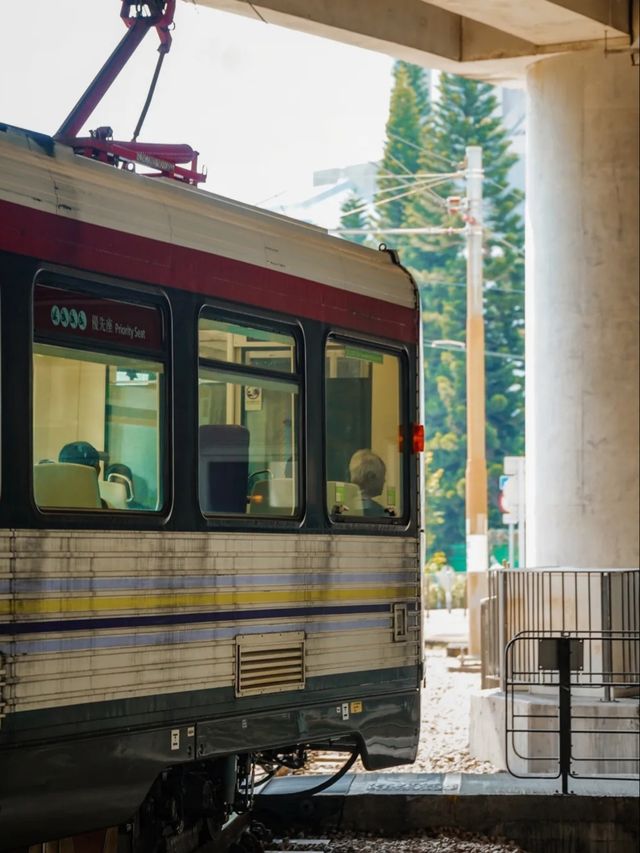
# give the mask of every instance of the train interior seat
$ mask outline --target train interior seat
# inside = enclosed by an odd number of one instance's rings
[[[86,465],[70,463],[40,463],[34,467],[34,496],[38,506],[56,508],[98,508],[102,506],[98,484],[97,470]]]
[[[339,506],[341,513],[359,516],[363,515],[362,495],[359,486],[353,483],[338,481],[327,481],[327,506],[331,514],[334,514],[334,508]]]
[[[202,425],[199,429],[199,495],[201,509],[205,512],[238,513],[247,513],[247,501],[249,454],[249,430],[241,425]]]
[[[123,483],[112,481],[99,481],[99,488],[100,496],[108,505],[111,509],[127,509],[127,491],[126,487]]]

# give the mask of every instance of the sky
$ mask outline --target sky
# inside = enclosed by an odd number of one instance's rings
[[[255,17],[242,17],[181,2],[177,4],[172,48],[166,59],[139,141],[187,143],[200,152],[200,165],[207,166],[208,176],[204,189],[259,205],[284,193],[292,197],[310,194],[313,171],[376,160],[381,156],[390,95],[392,60],[386,56],[270,25]],[[0,53],[0,121],[53,135],[124,33],[117,0],[19,0],[3,10],[3,41]],[[84,128],[111,125],[115,138],[130,139],[146,97],[157,58],[158,37],[151,30]]]

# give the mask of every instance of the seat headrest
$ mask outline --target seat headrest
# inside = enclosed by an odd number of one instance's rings
[[[96,469],[87,465],[69,463],[47,463],[34,466],[34,497],[39,507],[62,508],[98,508],[102,506],[98,485],[98,479]]]
[[[246,453],[249,442],[249,430],[243,426],[233,424],[229,425],[223,424],[221,425],[204,425],[199,427],[199,437],[200,455],[218,455],[219,451],[225,458],[229,460],[229,452],[235,450]]]
[[[349,515],[363,515],[362,494],[360,488],[355,483],[338,481],[327,481],[326,487],[327,499],[327,503],[330,513],[335,505],[347,507]]]
[[[127,509],[127,488],[123,483],[112,481],[99,481],[99,490],[101,498],[106,501],[110,508],[117,509]]]

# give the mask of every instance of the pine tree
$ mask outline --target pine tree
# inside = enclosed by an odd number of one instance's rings
[[[509,152],[509,141],[499,118],[493,86],[443,73],[439,83],[439,97],[422,125],[418,163],[411,159],[412,172],[423,174],[453,174],[461,170],[467,145],[480,145],[483,149],[484,181],[484,213],[487,230],[484,259],[486,342],[487,441],[490,494],[490,525],[501,524],[496,495],[503,456],[523,453],[523,393],[522,364],[511,357],[523,353],[523,280],[521,194],[508,186],[508,173],[517,158]],[[465,543],[464,507],[466,448],[466,377],[464,352],[432,347],[430,341],[465,341],[466,309],[466,266],[464,237],[456,235],[414,236],[393,241],[401,248],[403,261],[411,268],[420,286],[425,346],[426,413],[429,483],[438,471],[437,487],[428,494],[431,515],[442,521],[434,532],[433,550],[448,552],[454,543]],[[435,193],[425,189],[403,200],[399,223],[408,227],[431,225],[461,227],[461,218],[447,213],[445,197],[466,194],[463,180],[453,177],[438,184]],[[395,134],[401,119],[407,124],[407,110],[396,116],[393,111],[412,101],[404,90],[415,78],[406,66],[398,70],[388,125]],[[416,89],[416,104],[421,96]]]
[[[375,200],[378,220],[381,227],[399,227],[405,223],[405,210],[409,201],[414,180],[411,176],[418,171],[421,146],[422,124],[418,98],[406,63],[397,62],[394,67],[394,83],[391,95],[389,117],[386,127],[386,141],[383,158],[378,173],[379,189]],[[397,245],[395,238],[392,245]]]
[[[409,84],[415,94],[418,111],[421,124],[423,124],[429,117],[431,113],[431,101],[429,85],[430,81],[430,72],[423,68],[403,61],[398,61],[394,67],[394,75],[396,79],[400,72],[404,71],[408,79]]]
[[[502,523],[495,498],[504,455],[521,455],[524,447],[524,399],[522,359],[524,322],[521,194],[508,186],[508,174],[516,159],[509,151],[509,141],[498,114],[495,91],[490,85],[445,74],[440,75],[438,100],[431,103],[423,69],[399,61],[395,66],[384,156],[379,171],[379,190],[375,200],[382,240],[400,250],[403,262],[411,269],[420,287],[425,348],[426,424],[427,430],[427,512],[431,525],[428,536],[429,551],[450,553],[452,545],[463,545],[465,537],[466,371],[464,351],[448,345],[433,347],[430,342],[445,341],[464,342],[466,331],[466,276],[465,243],[462,235],[423,236],[385,235],[384,228],[435,226],[462,227],[461,217],[447,213],[446,197],[465,194],[464,181],[454,175],[462,170],[466,146],[479,145],[483,148],[485,240],[484,272],[485,284],[486,393],[490,526]],[[444,175],[437,185],[430,188],[423,175]]]
[[[364,201],[354,193],[351,193],[341,207],[341,212],[340,227],[346,229],[367,229],[370,227],[369,218],[366,211],[366,206]],[[365,244],[368,240],[368,236],[363,234],[351,234],[344,236],[348,239],[359,244]]]
[[[443,73],[440,80],[440,98],[425,131],[421,169],[433,171],[453,170],[464,159],[466,146],[479,145],[483,148],[484,184],[484,214],[486,230],[484,263],[485,295],[487,433],[490,525],[501,524],[496,491],[504,455],[521,455],[524,445],[522,364],[511,357],[521,355],[523,347],[523,228],[520,214],[521,194],[508,186],[508,173],[517,158],[509,152],[509,143],[497,111],[497,100],[492,86]],[[435,550],[448,550],[453,542],[464,542],[464,480],[466,449],[466,391],[464,354],[429,348],[425,352],[428,444],[435,469],[443,469],[439,494],[432,496],[436,510],[442,510],[444,522],[436,532]],[[442,237],[426,245],[413,240],[407,259],[423,282],[422,297],[425,339],[464,341],[466,316],[466,263],[463,240]],[[412,224],[418,217],[424,222],[439,218],[442,224],[459,224],[438,212],[429,200],[414,199],[406,220]],[[464,185],[455,180],[439,187],[439,194],[464,194]],[[491,353],[505,354],[505,359]]]

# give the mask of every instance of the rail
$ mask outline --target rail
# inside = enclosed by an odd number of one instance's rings
[[[640,682],[638,663],[639,631],[565,631],[521,631],[507,643],[504,656],[505,706],[505,758],[508,771],[519,778],[561,778],[563,793],[569,793],[569,781],[588,778],[638,780],[640,768],[639,739],[640,723],[638,697]],[[594,701],[594,691],[619,690],[619,698],[614,701]],[[630,668],[629,653],[635,651],[634,668]]]
[[[640,628],[640,571],[636,569],[500,569],[490,570],[488,577],[488,597],[481,603],[482,688],[499,687],[505,691],[504,650],[513,637],[524,633],[588,635],[601,632],[604,638],[599,647],[600,658],[596,663],[602,675],[600,698],[609,701],[629,688],[640,668],[640,652],[636,635]],[[525,645],[518,648],[518,654],[532,655],[530,648]],[[615,679],[614,673],[628,674],[628,683]],[[608,640],[608,632],[617,632],[618,640],[614,643]],[[523,660],[521,669],[531,672],[533,668]],[[530,690],[540,683],[533,681],[529,685]]]

